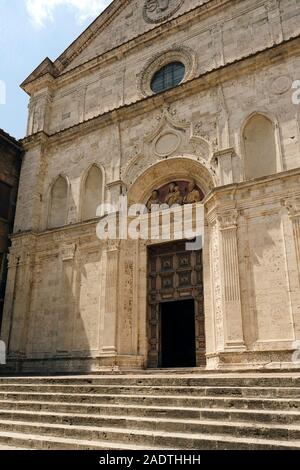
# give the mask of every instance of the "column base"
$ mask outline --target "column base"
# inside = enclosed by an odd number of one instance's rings
[[[41,358],[24,358],[8,357],[6,365],[0,366],[0,375],[4,376],[9,374],[24,375],[49,375],[92,374],[96,373],[111,374],[121,373],[126,370],[145,370],[145,359],[141,356],[120,356],[116,355],[104,356],[100,355],[97,357],[63,357]]]
[[[229,370],[263,370],[300,369],[300,362],[293,362],[293,354],[294,350],[288,349],[289,350],[267,351],[226,351],[207,354],[207,370],[218,370],[222,369]]]

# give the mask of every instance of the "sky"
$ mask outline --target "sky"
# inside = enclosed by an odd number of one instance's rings
[[[112,0],[0,0],[0,127],[17,139],[24,137],[26,132],[27,116],[29,97],[19,86],[24,80],[47,56],[54,61],[104,9],[110,4]]]

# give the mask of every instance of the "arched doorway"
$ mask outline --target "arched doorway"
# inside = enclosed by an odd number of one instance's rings
[[[150,241],[146,244],[147,248],[147,255],[144,259],[147,265],[141,266],[141,276],[147,275],[147,296],[143,297],[145,304],[145,317],[142,309],[139,320],[146,322],[146,365],[150,368],[205,367],[206,363],[204,299],[203,276],[203,271],[208,264],[207,255],[202,249],[187,249],[185,238],[179,238],[171,241]],[[144,203],[151,213],[151,201],[155,203],[164,203],[172,201],[181,205],[203,206],[203,200],[205,196],[215,185],[214,177],[209,170],[209,165],[205,166],[194,159],[181,157],[162,161],[152,166],[132,183],[128,192],[129,204]]]

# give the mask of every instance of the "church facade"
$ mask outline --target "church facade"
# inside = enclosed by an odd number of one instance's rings
[[[130,369],[192,367],[223,369],[293,368],[300,335],[300,124],[297,83],[300,78],[300,4],[295,0],[115,0],[75,42],[54,62],[47,59],[21,84],[30,97],[27,137],[23,141],[25,152],[22,168],[14,231],[9,259],[8,281],[1,338],[7,345],[9,369],[25,372],[95,372],[109,368]],[[129,208],[145,205],[144,222],[156,217],[161,230],[164,226],[164,216],[190,208],[192,221],[197,211],[203,211],[202,244],[187,246],[186,237],[178,232],[169,240],[153,236],[136,239],[125,236],[99,237],[99,225],[120,218],[119,198],[127,198]],[[110,213],[105,207],[117,207]],[[162,211],[152,208],[165,205]]]

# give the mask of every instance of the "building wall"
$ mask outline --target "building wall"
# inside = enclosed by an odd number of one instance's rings
[[[45,89],[42,79],[32,83],[28,135],[24,142],[26,149],[22,170],[10,264],[3,337],[7,341],[12,367],[22,358],[22,370],[58,371],[97,370],[105,366],[145,367],[147,360],[147,242],[119,241],[99,241],[96,234],[97,219],[83,220],[82,210],[87,177],[94,164],[100,171],[104,203],[116,203],[121,193],[128,196],[130,203],[146,203],[154,189],[175,179],[194,179],[205,194],[206,223],[204,253],[204,287],[207,347],[207,364],[209,368],[274,367],[293,367],[292,356],[296,340],[300,339],[299,301],[300,245],[299,159],[300,141],[298,107],[292,103],[292,82],[300,77],[299,2],[288,0],[264,2],[255,0],[212,2],[185,2],[185,6],[202,6],[155,28],[138,21],[135,15],[141,15],[140,3],[131,2],[108,27],[78,54],[62,73]],[[190,77],[183,85],[156,96],[143,97],[143,84],[150,72],[146,67],[161,53],[170,49],[176,54],[182,54],[191,66]],[[49,220],[52,192],[59,177],[65,180],[65,224],[54,229]],[[264,145],[261,127],[265,119],[271,140]],[[127,40],[131,41],[93,61],[93,57]],[[268,176],[265,164],[261,172],[259,157],[271,162]],[[247,165],[246,158],[257,158],[257,164]]]
[[[29,134],[45,128],[52,133],[71,126],[77,123],[142,98],[138,84],[138,78],[146,64],[157,54],[184,46],[194,52],[194,76],[201,75],[213,69],[250,55],[299,34],[298,24],[299,6],[295,1],[285,0],[269,2],[255,0],[231,1],[221,1],[218,8],[213,8],[216,2],[212,0],[205,6],[192,11],[186,19],[182,18],[179,26],[164,28],[163,32],[156,28],[145,45],[140,38],[129,43],[120,57],[116,52],[107,52],[107,55],[100,56],[105,50],[102,34],[98,35],[72,63],[56,81],[56,86],[48,97],[49,115],[44,123],[45,90],[40,90],[32,95]],[[111,23],[112,33],[107,28],[103,33],[110,44],[116,39],[116,29],[120,28],[124,31],[123,38],[128,34],[132,37],[132,32],[137,25],[146,23],[134,17],[130,18],[130,27],[125,19],[133,10],[131,5]],[[192,2],[190,0],[184,3],[190,7],[204,3],[196,0]],[[133,14],[140,17],[142,8],[138,7]],[[75,76],[71,81],[72,67],[76,67]],[[94,56],[98,56],[98,65],[91,61]],[[98,41],[102,47],[98,49]],[[211,5],[209,11],[207,6]],[[293,14],[288,13],[292,10]]]
[[[1,195],[0,226],[0,330],[1,328],[2,318],[4,303],[4,299],[7,271],[7,256],[10,244],[9,236],[13,230],[13,226],[17,196],[21,161],[21,146],[13,140],[10,140],[6,134],[0,132],[0,186]]]

